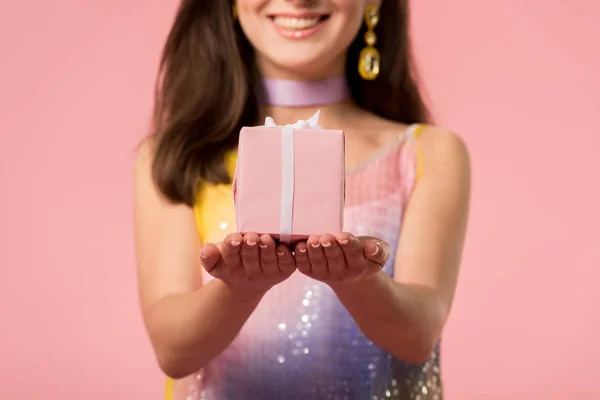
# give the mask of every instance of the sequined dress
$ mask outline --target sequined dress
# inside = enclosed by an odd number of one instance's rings
[[[439,345],[435,348],[428,361],[420,365],[411,365],[397,359],[367,339],[327,285],[295,273],[292,277],[270,290],[229,347],[201,371],[185,379],[167,384],[167,400],[313,400],[442,399],[439,363]],[[413,140],[421,126],[413,126],[368,161],[348,171],[346,178],[346,204],[343,229],[358,235],[370,235],[382,238],[395,247],[398,242],[403,211],[417,178],[419,160]],[[226,234],[235,230],[233,206],[230,185],[220,185],[206,188],[199,194],[195,212],[199,233],[204,241],[220,241]],[[385,266],[384,271],[393,276],[393,257]],[[231,171],[235,166],[235,153],[227,159]]]

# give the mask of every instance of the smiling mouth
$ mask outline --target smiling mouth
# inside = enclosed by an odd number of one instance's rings
[[[313,28],[327,20],[329,17],[329,15],[301,16],[303,17],[276,15],[269,16],[269,17],[277,27],[282,29],[299,31],[300,30],[305,30]]]

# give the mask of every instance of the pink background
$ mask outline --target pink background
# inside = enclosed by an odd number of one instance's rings
[[[600,265],[598,239],[600,191],[599,178],[600,51],[598,46],[600,3],[594,0],[507,0],[494,2],[475,0],[419,0],[414,7],[415,40],[429,92],[441,123],[461,133],[470,145],[475,176],[470,232],[458,294],[445,337],[443,360],[448,399],[599,399],[597,374],[600,292],[596,290]],[[66,0],[27,2],[3,2],[0,6],[0,177],[2,194],[0,198],[0,397],[4,399],[161,399],[162,382],[138,313],[132,239],[130,194],[133,146],[146,130],[151,103],[152,85],[160,45],[168,27],[176,1]]]

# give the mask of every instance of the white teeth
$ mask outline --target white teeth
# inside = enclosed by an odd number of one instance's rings
[[[273,20],[276,25],[281,28],[298,30],[305,29],[312,27],[316,25],[320,22],[320,18],[301,18],[279,17],[274,17]]]

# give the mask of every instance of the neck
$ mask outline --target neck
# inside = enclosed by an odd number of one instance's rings
[[[262,78],[263,103],[261,119],[270,116],[281,124],[294,123],[299,119],[309,118],[318,109],[322,110],[322,121],[332,128],[336,125],[335,120],[342,120],[344,116],[348,118],[352,110],[356,110],[345,76],[341,76],[324,79],[308,80],[272,79]]]

